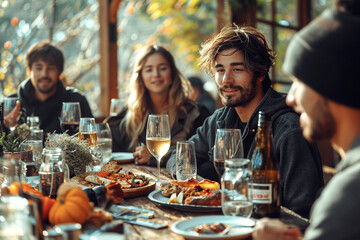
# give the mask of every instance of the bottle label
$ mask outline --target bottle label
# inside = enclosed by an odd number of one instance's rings
[[[272,184],[265,184],[253,183],[252,186],[253,187],[252,192],[253,203],[260,204],[268,204],[272,203]]]

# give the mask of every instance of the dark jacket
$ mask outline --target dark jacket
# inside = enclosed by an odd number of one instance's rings
[[[187,111],[187,115],[179,116],[179,118],[174,124],[171,129],[171,146],[168,154],[163,157],[161,163],[162,166],[165,166],[168,158],[170,154],[176,147],[176,142],[180,140],[186,140],[195,134],[197,128],[202,125],[204,121],[210,114],[208,110],[204,106],[197,104],[191,100],[189,100],[185,102],[185,107]],[[113,152],[130,152],[135,151],[129,147],[131,140],[127,134],[125,128],[120,125],[121,120],[125,117],[127,112],[127,107],[123,111],[116,116],[109,119],[107,121],[109,124],[112,132],[113,142]],[[139,144],[141,143],[146,144],[146,126],[138,139]],[[156,165],[157,163],[155,158],[151,157],[148,165]]]
[[[26,115],[29,116],[33,115],[35,116],[39,116],[40,122],[40,128],[44,130],[44,134],[51,132],[61,133],[60,123],[59,118],[61,114],[62,106],[62,102],[79,102],[81,110],[81,117],[93,117],[90,107],[84,95],[83,95],[76,89],[72,87],[65,87],[59,80],[57,84],[57,89],[54,95],[50,97],[44,101],[37,100],[34,96],[34,88],[29,77],[29,79],[24,80],[19,86],[17,92],[9,96],[16,96],[20,99],[22,108],[26,108]]]
[[[198,174],[205,178],[219,181],[218,176],[213,165],[213,147],[217,128],[240,128],[242,131],[242,136],[244,147],[244,156],[251,159],[252,153],[255,147],[255,137],[257,129],[258,113],[259,110],[264,111],[270,115],[272,120],[272,128],[276,159],[275,163],[279,170],[280,175],[281,197],[281,205],[287,207],[303,216],[308,217],[310,209],[317,195],[318,190],[323,187],[323,180],[322,165],[319,153],[316,144],[310,144],[304,139],[299,123],[299,117],[285,102],[286,95],[277,92],[271,88],[269,88],[258,106],[244,127],[243,128],[237,113],[233,107],[224,107],[215,111],[204,123],[202,127],[198,128],[197,134],[190,138],[195,144],[198,167]],[[175,163],[176,159],[174,151],[167,164],[168,170],[173,174],[175,171]]]

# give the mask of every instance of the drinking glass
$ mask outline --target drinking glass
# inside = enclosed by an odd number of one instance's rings
[[[20,146],[20,153],[21,159],[24,163],[26,166],[26,182],[30,184],[31,186],[36,187],[39,183],[40,181],[38,173],[38,170],[41,164],[42,160],[42,156],[43,144],[42,140],[25,140]]]
[[[98,138],[96,130],[95,119],[93,118],[80,118],[79,131],[79,132],[78,136],[79,140],[83,140],[87,141],[87,142],[90,147],[90,148],[94,149],[97,145]]]
[[[28,140],[35,140],[43,142],[44,138],[44,134],[43,129],[31,129],[30,133],[28,137]]]
[[[217,129],[214,147],[214,165],[220,179],[224,171],[224,162],[226,159],[241,158],[243,157],[243,146],[241,134],[241,129]]]
[[[171,141],[171,137],[169,120],[168,115],[162,114],[156,115],[150,114],[147,121],[146,138],[146,144],[149,151],[157,160],[157,164],[158,174],[156,185],[158,188],[161,186],[160,175],[160,167],[161,159],[168,151],[170,147]]]
[[[194,142],[192,141],[179,141],[177,142],[176,153],[176,179],[179,180],[186,180],[190,178],[195,178],[196,180],[197,168],[196,155]]]
[[[113,98],[111,99],[110,108],[110,116],[117,116],[125,105],[126,103],[126,99],[122,98],[121,99],[117,98]]]
[[[17,196],[2,196],[0,199],[0,214],[1,218],[0,225],[0,239],[19,239],[34,240],[38,239],[37,237],[37,233],[33,232],[31,220],[31,214],[29,210],[29,205],[27,199]]]
[[[55,198],[57,193],[57,190],[62,183],[67,182],[69,175],[69,170],[67,164],[63,161],[62,156],[62,149],[58,147],[53,148],[44,148],[42,154],[43,160],[41,165],[39,169],[39,174],[40,182],[39,189],[43,195]]]
[[[250,160],[242,158],[236,158],[229,160],[225,160],[225,171],[221,179],[221,184],[222,210],[224,215],[235,216],[250,217],[253,208],[252,197],[252,181],[250,168]]]
[[[28,116],[27,119],[27,125],[29,126],[30,130],[36,129],[40,129],[40,120],[38,116]]]
[[[103,163],[105,163],[109,161],[112,155],[112,136],[110,128],[108,123],[96,123],[96,128],[98,139],[98,144],[99,150],[102,155],[103,159]]]
[[[15,107],[16,105],[16,103],[18,99],[17,97],[5,97],[4,102],[4,116],[8,115]]]
[[[67,129],[67,133],[71,136],[75,134],[79,131],[79,124],[81,116],[81,112],[80,105],[78,102],[63,102],[62,106],[62,110],[60,118],[60,127],[64,133]]]
[[[14,158],[10,156],[2,156],[4,157],[0,157],[0,194],[3,187],[9,187],[12,183],[17,182],[21,182],[25,180],[25,174],[24,172],[25,166],[21,160],[19,159]]]
[[[90,118],[86,117],[88,118],[80,118],[79,130],[78,137],[79,141],[86,141],[88,144],[91,150],[91,154],[93,155],[94,159],[93,163],[91,165],[89,170],[91,171],[95,171],[100,170],[100,165],[102,161],[102,160],[101,156],[98,156],[96,152],[97,151],[97,147],[98,137],[96,129],[95,120],[94,118]]]
[[[3,115],[4,117],[11,113],[16,106],[16,101],[17,103],[18,99],[17,97],[5,97],[4,102],[3,108],[4,106],[3,113],[4,111]],[[12,132],[15,128],[15,126],[11,126],[9,127]]]

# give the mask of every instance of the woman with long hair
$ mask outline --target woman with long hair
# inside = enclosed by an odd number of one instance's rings
[[[188,98],[189,94],[192,90],[191,84],[180,72],[177,68],[173,57],[171,53],[163,47],[154,45],[143,47],[137,55],[135,61],[133,73],[130,82],[128,86],[129,94],[127,105],[119,115],[108,120],[111,126],[113,139],[113,152],[134,152],[135,164],[145,164],[156,165],[156,161],[148,150],[144,144],[146,141],[146,127],[147,119],[149,114],[168,114],[171,128],[171,147],[168,153],[176,146],[176,142],[180,140],[185,140],[192,136],[196,130],[210,114],[206,108],[197,104]],[[161,166],[167,163],[168,155],[162,158]]]

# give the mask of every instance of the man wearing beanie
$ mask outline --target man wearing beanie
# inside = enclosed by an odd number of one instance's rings
[[[349,240],[360,239],[360,140],[360,99],[359,95],[360,83],[358,72],[360,65],[360,0],[338,0],[336,9],[327,10],[319,17],[297,34],[291,42],[288,48],[283,69],[290,74],[294,82],[287,98],[288,105],[293,106],[296,111],[301,113],[300,120],[305,138],[311,140],[330,139],[333,147],[340,155],[342,160],[337,167],[337,174],[333,177],[314,204],[311,214],[311,223],[305,233],[304,239]],[[262,219],[258,222],[253,235],[253,239],[257,240],[278,239],[299,239],[300,231],[296,228],[291,228],[277,220]]]

